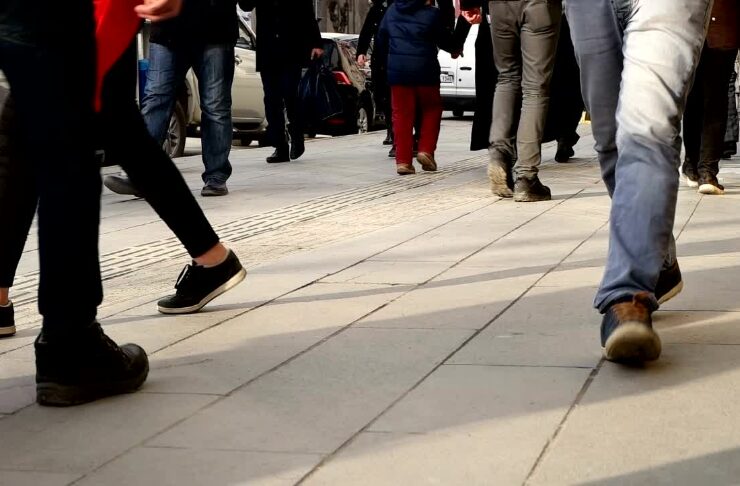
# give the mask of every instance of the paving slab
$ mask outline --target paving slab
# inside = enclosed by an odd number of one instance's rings
[[[79,477],[79,475],[75,474],[54,473],[27,471],[13,471],[0,469],[0,486],[66,486]]]
[[[308,480],[307,484],[338,484],[347,483],[365,485],[428,484],[521,484],[568,409],[587,376],[588,371],[573,369],[539,369],[508,367],[466,366],[443,366],[384,415],[347,447],[325,464]]]

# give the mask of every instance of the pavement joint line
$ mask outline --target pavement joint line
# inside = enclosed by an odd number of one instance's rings
[[[543,274],[529,287],[507,305],[503,310],[499,312],[485,325],[478,330],[474,332],[408,389],[402,393],[378,414],[325,457],[294,484],[298,486],[303,484],[326,464],[351,444],[385,414],[416,389],[434,373],[445,364],[456,354],[478,336],[525,296],[540,281],[553,271],[580,248],[602,228],[608,223],[604,223],[573,248],[570,252]],[[442,274],[458,266],[463,262],[488,248],[508,235],[522,228],[531,222],[546,214],[582,193],[585,189],[581,189],[568,197],[547,208],[483,247],[464,258],[451,267],[428,279],[427,283]],[[382,308],[402,297],[399,297],[381,307]]]
[[[195,448],[180,446],[158,445],[142,445],[141,449],[153,449],[176,450],[188,450],[222,452],[233,452],[256,453],[271,454],[294,455],[302,455],[314,457],[323,455],[323,452],[314,451],[310,452],[302,451],[292,451],[251,448],[243,448],[239,449],[235,448]]]
[[[602,357],[597,366],[592,370],[568,409],[562,418],[555,430],[547,440],[542,450],[529,471],[522,485],[527,486],[530,482],[539,467],[564,427],[571,414],[582,400],[602,368],[606,360]]]
[[[519,364],[498,364],[476,363],[444,363],[442,367],[486,367],[509,368],[532,368],[555,369],[584,369],[593,370],[596,366],[565,365],[541,365]]]
[[[358,322],[388,305],[388,302],[372,310],[326,337],[308,347],[229,391],[225,395],[221,395],[211,402],[199,408],[189,415],[178,420],[127,448],[84,474],[69,484],[71,486],[93,474],[137,447],[141,447],[154,438],[171,430],[202,411],[219,403],[241,389],[245,388],[260,379],[287,365],[345,331]],[[297,288],[284,293],[243,312],[201,330],[184,338],[178,340],[151,353],[152,356],[158,352],[238,318],[259,308],[264,307],[280,299],[314,284],[321,280],[344,271],[372,258],[384,252],[403,245],[419,237],[441,228],[453,222],[482,210],[501,201],[501,199],[496,199],[481,207],[474,209],[441,223],[390,247],[379,251],[361,260],[327,275],[318,278]],[[31,404],[14,412],[17,413],[34,405]],[[524,225],[520,225],[513,231]]]

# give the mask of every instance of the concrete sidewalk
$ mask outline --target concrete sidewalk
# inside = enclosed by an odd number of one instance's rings
[[[140,343],[151,353],[152,373],[142,392],[69,409],[46,409],[34,405],[32,341],[37,333],[35,239],[29,242],[15,294],[21,324],[18,336],[0,341],[0,485],[170,485],[335,484],[339,485],[478,484],[736,484],[740,475],[740,238],[740,169],[735,160],[725,164],[722,177],[729,190],[725,197],[701,197],[687,187],[681,190],[676,229],[687,290],[658,313],[655,321],[665,345],[662,360],[639,370],[602,362],[598,337],[599,315],[590,307],[606,253],[609,200],[593,159],[592,140],[585,125],[576,160],[568,164],[553,164],[554,146],[546,146],[542,180],[553,188],[553,202],[522,205],[492,197],[486,181],[485,154],[467,152],[470,121],[445,120],[439,154],[441,172],[398,178],[379,134],[313,141],[301,161],[273,166],[263,163],[268,149],[235,150],[231,197],[200,200],[223,239],[238,252],[250,273],[245,283],[196,316],[157,316],[154,302],[169,291],[186,259],[181,247],[143,201],[105,194],[101,247],[107,293],[100,318],[113,339]],[[200,158],[179,160],[192,190],[199,190]]]

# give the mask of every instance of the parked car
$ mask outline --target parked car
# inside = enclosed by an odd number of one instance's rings
[[[318,126],[308,127],[309,134],[321,133],[333,135],[364,133],[374,129],[377,124],[376,118],[378,114],[373,99],[370,82],[366,74],[358,65],[356,61],[356,44],[358,36],[353,34],[323,33],[324,53],[323,61],[333,73],[339,93],[342,99],[343,111],[338,115],[323,121]]]
[[[267,125],[264,111],[263,90],[261,79],[256,70],[256,36],[249,24],[240,19],[240,35],[235,48],[235,72],[232,90],[232,113],[234,129],[234,138],[240,140],[243,145],[248,145],[256,140],[262,145]],[[163,148],[174,158],[183,155],[187,136],[199,136],[202,116],[197,78],[191,69],[186,75],[185,82],[178,92],[176,104],[170,123]],[[143,36],[144,51],[148,52],[146,31]]]
[[[438,57],[441,69],[440,80],[440,88],[444,109],[452,111],[454,116],[461,117],[465,111],[474,111],[475,107],[475,43],[478,33],[479,25],[472,25],[464,46],[463,56],[454,59],[445,51],[440,50]]]

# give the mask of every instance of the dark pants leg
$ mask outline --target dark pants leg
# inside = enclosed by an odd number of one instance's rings
[[[202,116],[201,120],[202,134],[204,171],[202,178],[204,182],[219,185],[225,184],[233,171],[229,159],[233,134],[232,113],[232,98],[231,93],[234,75],[234,46],[224,44],[214,44],[196,48],[192,55],[192,64],[198,80]]]
[[[0,120],[0,218],[3,230],[0,239],[0,288],[12,287],[16,271],[36,209],[38,200],[33,161],[24,156],[21,141],[22,134],[15,110],[15,104],[12,96],[7,98]]]
[[[413,161],[413,148],[414,142],[413,133],[413,129],[417,116],[417,98],[415,88],[410,86],[392,86],[393,120],[396,150],[396,164],[411,164]]]
[[[298,90],[301,74],[301,68],[297,67],[267,70],[260,72],[263,83],[265,110],[268,124],[267,135],[270,144],[275,147],[283,147],[287,145],[286,130],[286,111],[292,137],[303,136],[303,121],[298,109]]]
[[[737,102],[736,95],[736,90],[737,72],[733,68],[728,86],[728,112],[727,127],[725,137],[726,151],[730,151],[733,156],[737,151],[736,147],[738,140],[738,134],[739,130]]]
[[[120,163],[136,188],[141,191],[147,201],[183,244],[193,258],[200,256],[217,244],[219,240],[174,163],[150,135],[135,101],[136,75],[136,45],[132,45],[108,73],[104,81],[101,118],[104,136],[103,143],[107,156]]]
[[[30,155],[36,174],[35,185],[39,195],[39,246],[40,264],[39,309],[42,316],[44,333],[51,340],[67,337],[89,325],[95,318],[102,296],[102,289],[98,257],[98,232],[101,183],[91,135],[93,131],[93,100],[95,73],[95,51],[92,1],[64,2],[64,8],[54,8],[52,13],[65,30],[65,36],[55,45],[36,47],[0,42],[0,66],[10,83],[23,135],[24,150]],[[39,123],[39,117],[54,112],[56,124]],[[75,297],[71,303],[67,289],[75,289]]]

